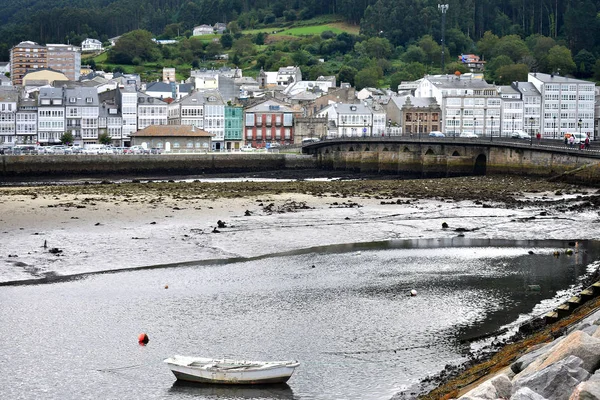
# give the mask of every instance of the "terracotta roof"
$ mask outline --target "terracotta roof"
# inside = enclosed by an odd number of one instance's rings
[[[151,125],[141,130],[131,134],[132,137],[175,137],[213,137],[214,135],[202,129],[187,125]]]

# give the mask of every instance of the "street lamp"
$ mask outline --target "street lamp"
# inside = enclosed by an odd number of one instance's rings
[[[514,132],[515,130],[515,117],[516,116],[512,115],[512,128],[511,137]]]
[[[442,37],[441,44],[442,42],[441,61],[441,74],[444,74],[444,52],[445,30],[445,25],[446,15],[449,5],[447,4],[438,4],[438,8],[442,13]]]
[[[421,133],[421,122],[422,122],[420,118],[418,120],[418,128],[417,126],[418,134],[418,138],[420,141]]]
[[[554,133],[553,137],[555,140],[557,135],[556,130],[556,115],[554,115],[553,118],[553,123]]]
[[[494,125],[494,117],[492,114],[491,119],[491,126],[490,141],[493,141]]]
[[[533,128],[534,118],[532,117],[529,118],[530,126],[530,146],[532,146],[533,130]]]
[[[578,121],[578,124],[580,136],[581,137],[582,121],[581,117]]]
[[[455,140],[456,134],[456,123],[455,125],[456,120],[456,116],[453,116],[453,137]]]
[[[477,130],[476,126],[477,128],[477,122],[476,124],[477,119],[475,116],[474,119],[473,132],[476,136],[477,134]]]

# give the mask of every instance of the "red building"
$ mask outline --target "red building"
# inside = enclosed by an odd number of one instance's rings
[[[282,145],[294,144],[294,115],[295,111],[291,108],[274,100],[267,100],[245,110],[244,139],[246,144],[250,144],[255,148],[265,148],[267,143],[278,143]]]

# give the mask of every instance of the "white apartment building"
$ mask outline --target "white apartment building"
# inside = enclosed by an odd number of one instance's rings
[[[528,81],[539,91],[543,104],[540,122],[536,125],[544,137],[548,138],[553,137],[562,138],[567,132],[581,132],[589,135],[594,140],[595,85],[593,82],[584,81],[552,74],[528,73]]]
[[[99,106],[98,94],[96,88],[84,87],[64,88],[65,116],[65,131],[71,132],[74,137],[74,143],[80,145],[97,143],[99,133],[98,128]]]
[[[328,106],[318,112],[315,117],[324,118],[328,119],[328,131],[327,138],[346,137],[369,137],[373,135],[373,113],[370,107],[362,103],[356,104],[336,103]],[[385,111],[383,113],[383,129],[385,129]]]
[[[167,125],[167,103],[161,100],[143,93],[138,93],[138,105],[137,114],[138,118],[137,127],[139,131],[151,125]]]
[[[38,142],[37,133],[37,115],[38,117],[37,108],[37,99],[22,98],[19,102],[16,117],[16,144],[34,144]]]
[[[212,140],[213,150],[219,150],[224,148],[225,124],[225,103],[219,91],[215,90],[209,90],[205,91],[196,91],[178,101],[171,103],[168,107],[168,125],[192,125],[209,132],[215,135]]]
[[[102,44],[99,40],[95,39],[87,38],[81,44],[81,48],[82,52],[87,52],[100,51],[104,48],[102,48]]]
[[[38,142],[42,144],[59,144],[62,136],[65,131],[65,107],[63,99],[63,89],[42,87],[39,91],[38,102]]]
[[[16,141],[15,133],[16,135],[16,118],[18,99],[18,92],[16,88],[10,87],[2,87],[0,90],[0,143],[7,145],[14,145]]]
[[[441,131],[458,133],[463,132],[472,132],[480,136],[500,135],[501,121],[501,99],[495,85],[489,84],[482,79],[473,76],[469,74],[465,74],[459,77],[452,75],[425,76],[419,83],[415,92],[415,97],[434,97],[442,110],[442,123],[440,127]]]
[[[524,103],[521,97],[521,93],[512,86],[499,86],[498,89],[500,93],[501,101],[501,124],[499,124],[499,130],[500,128],[499,136],[504,137],[510,137],[513,131],[523,131],[524,109]]]
[[[117,102],[121,110],[123,126],[122,128],[123,140],[129,142],[130,134],[137,131],[137,115],[138,95],[135,85],[125,85],[117,88]]]
[[[540,118],[542,106],[542,98],[537,88],[531,82],[515,82],[513,87],[521,93],[521,97],[523,101],[523,131],[535,137],[540,130]]]
[[[123,125],[122,118],[116,105],[112,103],[108,103],[104,101],[99,109],[98,127],[99,135],[106,133],[111,137],[112,143],[115,146],[120,147],[124,146],[123,133],[122,129]]]

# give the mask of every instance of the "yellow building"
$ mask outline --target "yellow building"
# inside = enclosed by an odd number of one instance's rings
[[[27,73],[23,76],[22,81],[22,86],[37,86],[52,85],[56,81],[69,81],[68,77],[63,73],[46,68],[35,70]]]

